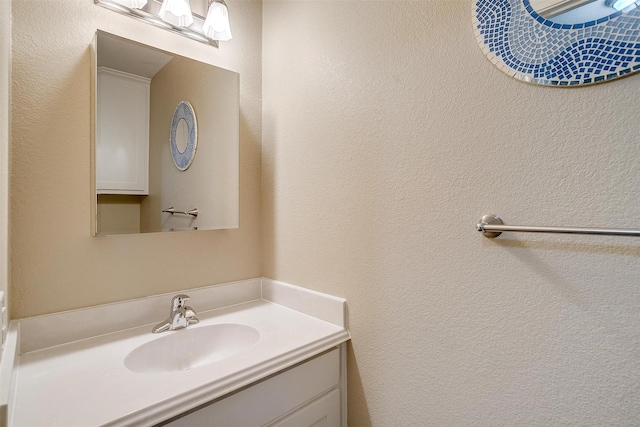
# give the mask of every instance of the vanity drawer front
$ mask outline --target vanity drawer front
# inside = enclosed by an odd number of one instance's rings
[[[167,424],[162,424],[174,427],[206,427],[222,426],[227,427],[236,426],[241,427],[265,425],[312,401],[316,397],[325,393],[333,388],[338,388],[340,379],[340,363],[339,350],[335,349],[329,352],[280,373],[266,380],[257,383],[239,392],[218,400]],[[339,390],[335,390],[339,400]]]
[[[340,390],[334,388],[332,391],[317,399],[302,408],[299,409],[283,419],[269,426],[270,427],[336,427],[340,426]]]

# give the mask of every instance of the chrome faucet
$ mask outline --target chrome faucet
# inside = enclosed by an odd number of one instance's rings
[[[171,310],[169,318],[155,326],[152,330],[153,333],[158,333],[170,330],[175,330],[185,328],[189,325],[198,323],[199,320],[196,316],[196,312],[190,307],[185,304],[190,299],[188,295],[181,294],[172,298],[171,303]]]

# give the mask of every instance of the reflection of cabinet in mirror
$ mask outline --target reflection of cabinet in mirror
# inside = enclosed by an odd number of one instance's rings
[[[98,194],[121,194],[148,195],[149,121],[150,79],[102,67],[98,71],[98,95],[96,133],[96,188]]]

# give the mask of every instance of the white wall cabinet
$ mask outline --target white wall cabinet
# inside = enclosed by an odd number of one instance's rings
[[[98,194],[121,194],[148,195],[149,129],[150,87],[150,79],[102,67],[98,71],[97,84],[96,155],[96,188]]]
[[[227,397],[219,399],[195,411],[161,425],[173,427],[257,427],[261,426],[280,427],[340,427],[343,422],[343,411],[346,406],[346,394],[344,360],[339,349],[334,349],[246,388]]]

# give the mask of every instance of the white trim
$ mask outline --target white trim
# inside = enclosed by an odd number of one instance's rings
[[[125,301],[16,320],[20,325],[21,332],[20,353],[25,353],[63,344],[158,322],[165,318],[168,313],[170,300],[176,293],[186,293],[192,298],[189,303],[198,313],[260,299],[266,300],[274,303],[347,329],[347,300],[266,278],[256,278],[246,280],[215,285],[187,290],[181,290],[163,294]]]
[[[348,397],[347,388],[348,381],[347,378],[347,349],[348,343],[344,342],[340,344],[340,385],[339,383],[340,390],[341,412],[341,427],[347,427],[348,423],[348,404],[347,395]]]
[[[7,333],[5,344],[2,354],[2,363],[0,363],[0,427],[6,427],[11,425],[12,415],[16,394],[17,378],[18,368],[17,370],[19,343],[19,325],[16,323],[12,323]]]
[[[10,200],[9,185],[11,122],[11,1],[0,1],[0,291],[4,292],[4,304],[2,308],[8,314],[9,300],[8,290],[10,281],[9,242],[10,237],[9,214],[9,204]],[[0,347],[4,344],[4,338],[9,324],[2,323],[0,327],[2,329]],[[8,318],[8,316],[2,316],[3,320]]]
[[[102,66],[97,68],[98,75],[102,74],[106,74],[124,78],[138,81],[142,83],[150,84],[152,79],[141,76],[136,75],[107,67]]]
[[[190,305],[198,312],[202,312],[250,301],[260,299],[260,279],[250,279],[245,281],[234,282],[200,288],[179,291],[137,299],[17,320],[20,324],[21,330],[20,352],[24,353],[140,326],[159,322],[168,316],[170,299],[177,293],[185,293],[191,297]]]
[[[263,299],[267,300],[328,322],[347,329],[347,304],[345,299],[336,297],[300,287],[291,285],[266,278],[262,278],[262,295]]]

